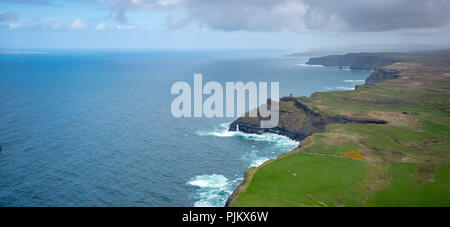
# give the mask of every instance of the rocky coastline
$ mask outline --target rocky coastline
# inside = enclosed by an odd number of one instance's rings
[[[240,117],[230,124],[229,131],[234,131],[238,130],[247,133],[259,134],[266,133],[273,133],[289,137],[289,138],[300,142],[314,133],[323,132],[327,124],[348,124],[352,123],[365,124],[386,124],[389,122],[373,119],[359,119],[343,116],[323,114],[312,109],[306,104],[299,99],[294,97],[284,97],[280,99],[279,105],[280,119],[278,126],[273,128],[260,128],[260,121],[264,119],[259,116],[255,118],[244,116]],[[366,55],[357,53],[352,53],[344,55],[334,55],[317,58],[310,58],[307,64],[314,64],[326,66],[348,66],[352,69],[367,70],[374,70],[364,83],[369,85],[381,82],[385,80],[398,78],[401,72],[394,70],[382,67],[397,62],[393,59]],[[226,202],[225,207],[230,206],[233,199],[238,193],[238,189],[251,179],[250,174],[248,169],[244,176],[244,180],[233,192]],[[270,108],[270,99],[268,103]]]
[[[343,116],[328,115],[317,112],[310,108],[299,100],[293,97],[284,97],[280,99],[280,107],[284,106],[290,106],[291,110],[284,110],[280,108],[280,121],[277,127],[271,128],[260,128],[260,121],[264,119],[259,116],[257,118],[241,117],[230,124],[229,131],[236,131],[238,128],[241,132],[257,134],[268,133],[273,133],[289,137],[289,138],[297,141],[301,141],[315,132],[323,132],[327,124],[347,124],[351,123],[368,124],[385,124],[388,122],[372,119],[356,119]],[[292,124],[293,121],[297,124]]]

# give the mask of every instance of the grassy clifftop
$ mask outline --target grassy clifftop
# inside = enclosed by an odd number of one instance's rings
[[[355,91],[341,91],[316,93],[309,97],[294,98],[312,110],[324,116],[336,116],[349,119],[367,119],[383,121],[388,124],[362,124],[358,121],[348,122],[328,122],[323,131],[314,131],[312,135],[302,141],[302,145],[291,152],[281,156],[276,160],[268,161],[261,166],[249,170],[243,183],[235,192],[230,202],[230,206],[450,206],[450,58],[444,55],[431,55],[412,58],[383,67],[383,70],[399,72],[397,77],[371,85],[360,85]],[[300,120],[306,117],[299,114]],[[280,109],[285,101],[281,100]]]

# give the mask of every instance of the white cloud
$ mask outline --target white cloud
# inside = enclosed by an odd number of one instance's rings
[[[95,30],[99,31],[103,31],[107,30],[112,31],[141,31],[152,30],[154,29],[150,26],[146,25],[133,25],[115,24],[107,24],[103,22],[99,22],[95,27]]]
[[[92,28],[99,30],[132,30],[145,29],[140,25],[127,26],[122,24],[127,22],[127,13],[135,11],[143,11],[164,12],[168,13],[166,19],[168,28],[179,29],[193,24],[201,28],[207,28],[212,30],[231,31],[294,31],[301,32],[324,31],[340,33],[355,32],[385,32],[406,30],[423,31],[428,32],[432,29],[447,32],[450,24],[450,0],[444,0],[346,0],[216,0],[82,0],[82,2],[88,2],[100,4],[102,8],[109,8],[114,18],[123,25],[116,25],[100,23]],[[69,27],[73,30],[86,29],[88,24],[77,18]],[[18,15],[11,12],[0,14],[0,21],[8,20],[10,24],[14,22],[9,20],[17,20]],[[34,3],[39,1],[31,0],[20,0],[20,2]],[[54,0],[41,0],[40,2],[51,2]],[[21,27],[26,27],[24,22]]]
[[[95,30],[102,31],[100,30],[105,30],[106,28],[106,24],[104,23],[99,23],[95,28]]]
[[[130,25],[114,25],[113,28],[117,30],[133,30],[137,28],[136,26]]]
[[[309,31],[313,30],[320,31],[347,32],[376,32],[393,31],[403,29],[423,29],[438,28],[442,30],[444,26],[448,25],[450,20],[450,0],[429,0],[425,1],[417,0],[344,0],[338,1],[332,0],[207,0],[114,0],[109,2],[109,7],[118,22],[127,22],[127,13],[131,11],[140,11],[144,10],[165,11],[180,13],[181,17],[175,21],[171,18],[167,19],[169,27],[174,29],[184,27],[193,22],[197,22],[200,27],[207,27],[214,30],[231,31],[243,30],[252,31]]]
[[[8,25],[10,30],[16,29],[21,27],[22,25],[19,23],[11,23]]]
[[[77,18],[77,19],[74,20],[71,26],[71,30],[82,30],[86,28],[87,27],[86,23],[81,20]]]

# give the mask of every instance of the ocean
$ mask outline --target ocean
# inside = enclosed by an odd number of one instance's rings
[[[193,73],[202,73],[204,82],[217,81],[224,85],[226,81],[280,82],[280,96],[308,96],[317,91],[352,90],[356,84],[362,84],[371,72],[305,65],[307,58],[283,58],[284,51],[77,51],[50,50],[43,54],[0,54],[0,144],[2,148],[0,155],[0,206],[223,206],[235,187],[242,181],[244,173],[249,167],[257,166],[295,148],[300,143],[275,134],[252,135],[239,132],[228,132],[227,127],[235,118],[174,118],[171,114],[171,102],[177,96],[171,94],[171,85],[179,80],[193,84]]]

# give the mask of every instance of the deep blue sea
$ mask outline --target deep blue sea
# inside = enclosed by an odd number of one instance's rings
[[[235,187],[242,181],[245,170],[293,149],[298,143],[285,137],[272,134],[255,135],[227,132],[227,126],[234,118],[175,118],[170,114],[171,102],[177,96],[171,94],[171,85],[179,80],[193,84],[193,73],[202,73],[204,82],[217,81],[225,85],[225,81],[262,82],[278,81],[280,85],[280,96],[287,96],[291,93],[296,96],[308,96],[315,91],[352,90],[355,84],[363,83],[370,72],[305,65],[307,58],[285,58],[281,51],[73,51],[50,50],[45,54],[0,54],[0,142],[2,149],[0,156],[0,206],[222,206]]]

